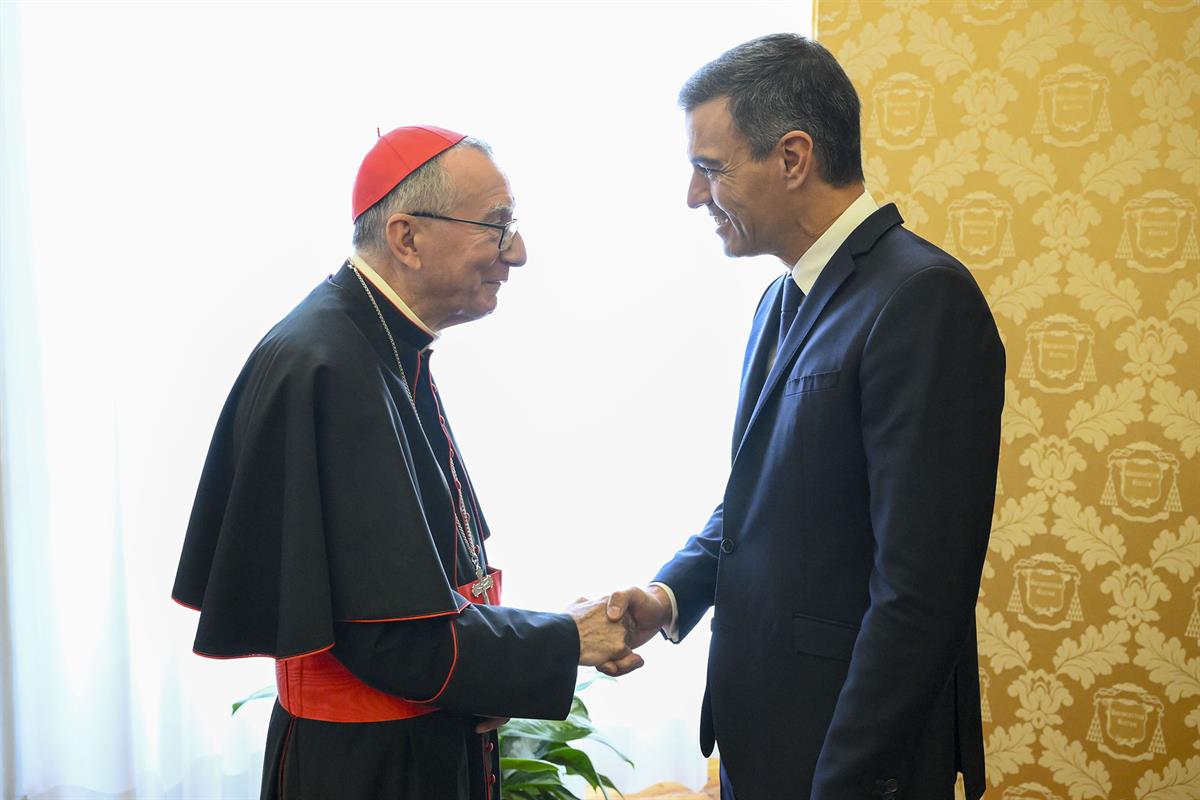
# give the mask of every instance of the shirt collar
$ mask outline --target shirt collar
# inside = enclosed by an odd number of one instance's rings
[[[837,250],[855,229],[879,207],[869,193],[865,191],[844,211],[798,260],[791,270],[791,275],[805,295],[809,294],[820,273]]]
[[[439,337],[438,333],[427,326],[411,309],[387,282],[360,256],[356,254],[350,257],[350,261],[370,283],[386,297],[403,315],[435,340]]]

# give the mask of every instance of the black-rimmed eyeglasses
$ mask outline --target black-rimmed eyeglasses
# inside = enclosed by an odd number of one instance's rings
[[[514,219],[504,223],[494,223],[456,218],[424,212],[410,212],[411,216],[436,219],[480,226],[500,230],[501,234],[498,244],[498,252],[504,252],[510,247],[518,231],[517,220]]]

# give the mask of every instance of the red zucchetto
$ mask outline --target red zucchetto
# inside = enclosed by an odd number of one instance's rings
[[[362,161],[354,185],[352,201],[352,219],[356,220],[364,212],[380,200],[410,174],[428,161],[464,139],[465,135],[435,126],[423,125],[397,128],[381,136]]]

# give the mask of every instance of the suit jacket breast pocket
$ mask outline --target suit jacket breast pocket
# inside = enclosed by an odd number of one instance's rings
[[[851,660],[853,650],[859,631],[859,627],[794,613],[792,621],[793,642],[796,652],[847,662]]]
[[[833,388],[837,386],[841,370],[829,370],[797,376],[789,379],[785,387],[784,395],[788,396],[802,393],[813,392]]]

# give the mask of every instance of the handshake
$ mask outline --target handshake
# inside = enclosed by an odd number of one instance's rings
[[[659,585],[632,587],[595,600],[580,599],[566,609],[577,625],[580,643],[579,665],[594,666],[600,671],[611,676],[624,675],[641,667],[645,662],[634,650],[648,641],[663,627],[671,623],[673,614],[672,604],[667,594]]]

